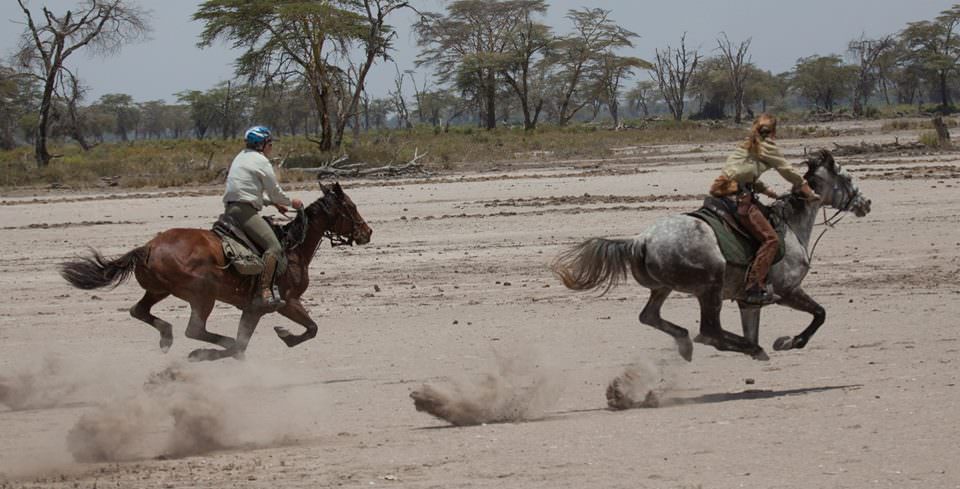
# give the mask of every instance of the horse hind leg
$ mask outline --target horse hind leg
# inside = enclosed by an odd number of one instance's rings
[[[158,331],[161,336],[159,345],[162,352],[164,353],[168,352],[173,342],[172,327],[170,323],[159,318],[153,315],[150,311],[152,307],[170,295],[170,292],[159,292],[147,291],[141,299],[133,306],[129,310],[131,316],[150,325]]]
[[[661,317],[661,310],[662,306],[671,292],[671,289],[665,288],[653,289],[646,305],[639,315],[639,319],[641,323],[651,326],[668,334],[673,337],[677,345],[679,354],[687,361],[692,361],[693,344],[690,339],[688,330],[666,320]]]
[[[722,308],[722,297],[719,290],[710,290],[697,296],[700,305],[701,313],[700,333],[693,341],[712,346],[721,351],[733,351],[745,354],[762,361],[770,359],[759,345],[742,336],[723,330],[720,321],[720,312]]]
[[[215,360],[233,355],[235,351],[235,339],[211,332],[206,329],[206,322],[213,309],[215,300],[211,299],[191,303],[191,313],[186,332],[186,337],[218,345],[223,349],[194,349],[188,356],[188,361],[198,361]]]

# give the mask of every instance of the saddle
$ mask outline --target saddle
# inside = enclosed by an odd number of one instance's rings
[[[224,254],[228,261],[228,265],[232,265],[241,275],[255,275],[260,274],[263,268],[263,262],[261,258],[264,250],[248,237],[239,224],[226,214],[221,214],[213,225],[211,230],[221,239]],[[293,229],[287,230],[267,216],[260,217],[267,222],[285,250],[291,249],[302,243],[306,236],[307,230],[307,220],[305,212],[301,209],[297,209],[297,215],[294,220],[299,226],[287,226]],[[287,263],[285,255],[278,256],[277,274],[281,274],[285,271]]]
[[[740,223],[736,211],[736,203],[727,198],[707,197],[701,208],[688,214],[707,223],[713,229],[725,259],[731,265],[746,267],[751,264],[760,244]],[[778,236],[778,249],[774,260],[775,264],[782,259],[785,253],[784,238],[786,227],[779,215],[766,206],[755,203],[774,228]]]
[[[265,267],[261,257],[264,250],[248,237],[241,227],[231,218],[225,214],[221,214],[213,225],[211,230],[220,237],[224,255],[228,262],[228,266],[232,266],[240,275],[259,275]],[[276,233],[276,227],[268,220],[264,218],[271,226]]]

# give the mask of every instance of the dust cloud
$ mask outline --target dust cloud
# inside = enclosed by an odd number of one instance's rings
[[[38,367],[21,370],[8,376],[0,376],[0,404],[14,411],[51,408],[69,404],[71,395],[77,391],[81,384],[81,380],[72,369],[64,367],[63,363],[55,357],[47,357]]]
[[[653,408],[660,407],[664,401],[665,394],[675,387],[676,379],[669,372],[669,362],[656,364],[648,360],[638,359],[632,364],[626,367],[623,372],[609,383],[606,392],[607,403],[609,408],[616,410],[639,408]]]
[[[558,401],[563,389],[559,371],[537,363],[534,355],[516,355],[506,356],[496,355],[496,372],[483,374],[476,379],[452,381],[451,385],[442,387],[425,384],[410,394],[417,411],[425,412],[457,426],[465,426],[492,423],[519,422],[540,419]]]
[[[294,443],[298,434],[314,422],[324,408],[324,399],[314,390],[290,387],[290,375],[247,363],[227,362],[220,364],[177,364],[150,375],[140,391],[129,397],[99,404],[97,408],[82,415],[66,436],[67,448],[77,462],[109,462],[156,458],[178,458],[226,448],[251,448]]]

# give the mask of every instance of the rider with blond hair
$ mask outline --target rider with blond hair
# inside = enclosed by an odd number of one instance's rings
[[[793,185],[794,190],[810,201],[820,198],[798,172],[786,161],[775,142],[777,119],[770,114],[760,114],[754,121],[749,138],[738,146],[728,157],[720,176],[716,178],[710,189],[710,194],[715,197],[736,197],[738,219],[745,229],[761,243],[747,274],[745,302],[755,304],[768,304],[776,299],[766,285],[766,278],[777,252],[778,238],[774,229],[757,205],[756,193],[761,193],[775,199],[778,195],[758,179],[768,169],[774,169],[786,180]]]

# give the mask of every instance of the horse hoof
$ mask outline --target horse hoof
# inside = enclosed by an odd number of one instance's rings
[[[751,355],[754,360],[761,361],[769,361],[769,357],[764,350],[760,349],[759,351],[754,353]]]
[[[717,347],[718,343],[717,339],[709,336],[705,336],[701,334],[699,334],[693,339],[693,343],[694,342],[710,346]]]
[[[195,349],[189,353],[188,357],[188,361],[193,362],[207,361],[214,360],[220,358],[218,350],[210,349]]]
[[[283,338],[290,336],[291,334],[287,329],[283,327],[278,326],[273,328],[278,337]]]
[[[776,339],[773,345],[774,350],[778,351],[782,351],[789,350],[793,348],[793,338],[788,336],[784,336]]]
[[[679,353],[682,358],[689,362],[692,362],[693,344],[687,336],[682,338],[677,338],[676,341]]]
[[[172,337],[168,338],[164,337],[160,341],[159,345],[162,353],[167,353],[170,349],[172,345],[173,341]]]

